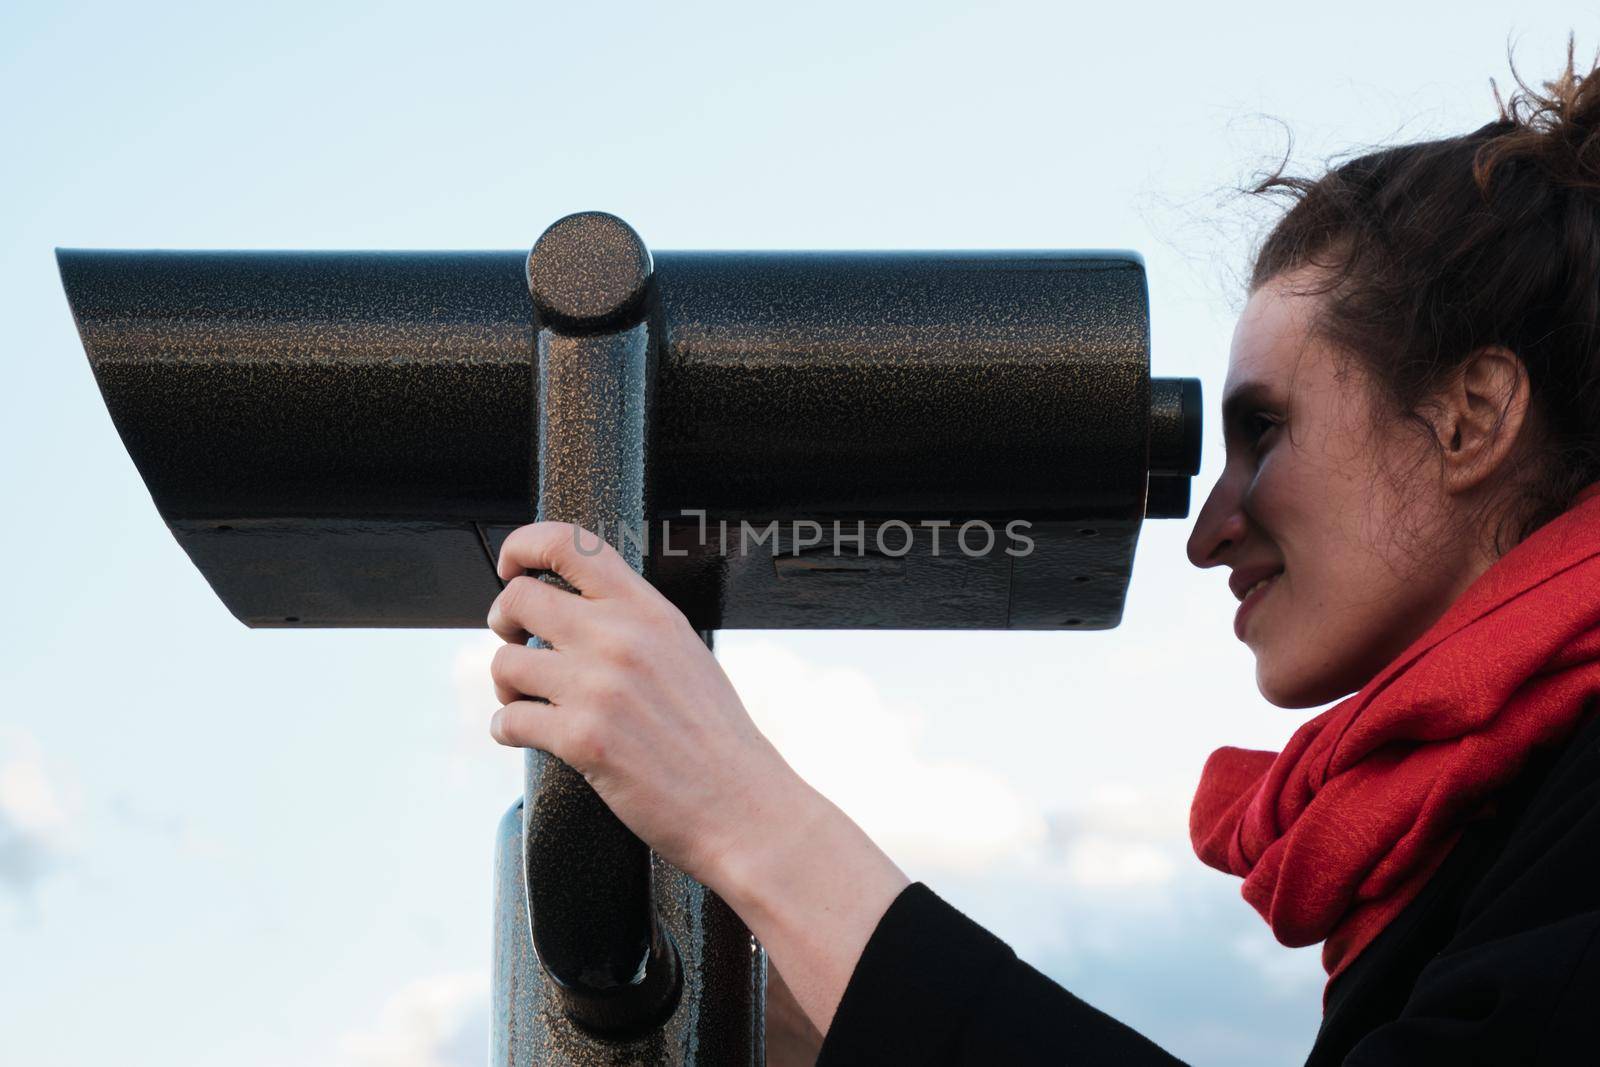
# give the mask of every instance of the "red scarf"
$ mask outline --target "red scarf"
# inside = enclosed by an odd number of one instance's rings
[[[1325,941],[1321,956],[1330,984],[1417,894],[1470,821],[1492,813],[1494,791],[1511,781],[1534,753],[1559,744],[1577,729],[1590,699],[1600,694],[1600,487],[1600,481],[1581,491],[1572,508],[1538,529],[1482,573],[1430,629],[1356,693],[1300,726],[1281,753],[1224,746],[1210,754],[1189,813],[1192,844],[1205,864],[1243,877],[1242,895],[1266,919],[1279,942],[1295,947]]]

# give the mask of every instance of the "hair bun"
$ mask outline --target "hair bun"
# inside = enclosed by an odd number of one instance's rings
[[[1600,191],[1600,51],[1583,74],[1574,66],[1574,35],[1568,34],[1566,67],[1552,80],[1543,82],[1543,91],[1530,87],[1509,63],[1519,89],[1506,102],[1493,79],[1489,79],[1501,117],[1478,131],[1489,138],[1475,168],[1481,182],[1498,166],[1514,159],[1525,159],[1542,167],[1562,185]]]

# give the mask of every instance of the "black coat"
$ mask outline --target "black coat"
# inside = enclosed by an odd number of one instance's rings
[[[1566,745],[1535,760],[1502,796],[1495,816],[1472,823],[1419,895],[1364,950],[1328,991],[1327,1008],[1306,1067],[1412,1067],[1416,1065],[1600,1065],[1600,715],[1592,715]],[[908,1065],[1173,1065],[1182,1063],[1136,1031],[1090,1006],[1017,957],[1010,947],[918,882],[905,889],[883,916],[859,959],[821,1048],[817,1067]]]

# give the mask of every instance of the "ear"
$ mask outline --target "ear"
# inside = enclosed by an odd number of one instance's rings
[[[1446,489],[1453,493],[1466,491],[1488,480],[1508,458],[1529,420],[1530,386],[1525,366],[1515,353],[1502,345],[1480,347],[1468,358],[1446,388],[1435,397],[1435,430],[1441,447]]]

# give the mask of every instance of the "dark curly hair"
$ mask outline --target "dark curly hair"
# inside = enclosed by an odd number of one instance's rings
[[[1464,135],[1390,147],[1348,160],[1314,179],[1284,176],[1285,162],[1246,193],[1287,197],[1290,205],[1255,251],[1248,287],[1251,294],[1274,276],[1306,266],[1315,282],[1294,292],[1320,294],[1310,328],[1345,358],[1358,358],[1388,411],[1422,422],[1418,409],[1484,345],[1502,345],[1518,354],[1526,368],[1536,432],[1520,467],[1516,504],[1494,530],[1498,549],[1510,519],[1515,543],[1569,507],[1576,492],[1600,476],[1600,83],[1594,62],[1582,77],[1573,68],[1573,40],[1569,34],[1566,70],[1540,92],[1526,85],[1510,63],[1519,90],[1507,105],[1490,79],[1500,118]]]

